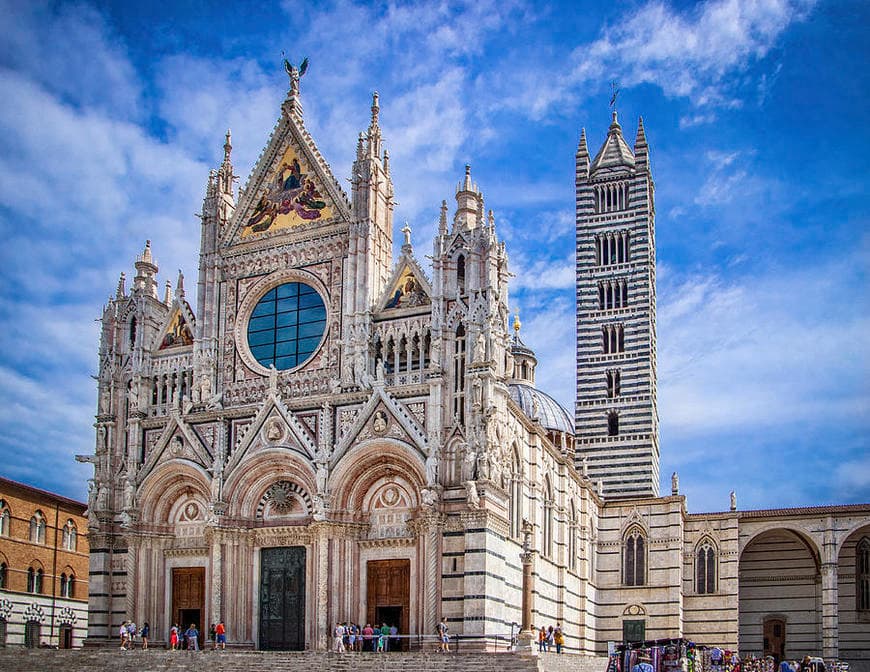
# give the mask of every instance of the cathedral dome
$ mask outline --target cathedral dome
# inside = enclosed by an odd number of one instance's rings
[[[549,430],[574,435],[574,424],[570,414],[554,399],[542,391],[535,388],[528,384],[520,382],[513,382],[508,385],[511,398],[515,401],[529,418],[538,420],[543,427]]]

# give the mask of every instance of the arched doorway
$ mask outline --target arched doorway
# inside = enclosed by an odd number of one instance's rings
[[[783,658],[799,658],[805,655],[821,655],[822,646],[821,627],[821,577],[818,551],[810,541],[795,531],[784,529],[774,529],[759,534],[746,545],[739,559],[739,647],[741,654],[772,655],[779,661]]]

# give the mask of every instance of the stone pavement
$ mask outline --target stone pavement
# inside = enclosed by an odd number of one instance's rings
[[[114,649],[50,650],[11,649],[0,649],[0,670],[7,672],[85,672],[109,670],[116,672],[322,672],[330,671],[349,672],[589,672],[605,672],[606,658],[572,655],[545,654],[541,656],[528,657],[507,653],[462,653],[442,654],[430,652],[375,654],[339,654],[318,652],[211,652],[171,652],[160,649],[125,651]]]

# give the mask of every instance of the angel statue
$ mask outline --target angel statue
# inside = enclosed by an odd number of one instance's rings
[[[298,68],[290,63],[286,56],[283,60],[285,70],[290,79],[292,88],[298,87],[299,80],[307,71],[309,63],[309,60],[306,56],[298,67]],[[282,56],[284,56],[284,52],[282,52]]]

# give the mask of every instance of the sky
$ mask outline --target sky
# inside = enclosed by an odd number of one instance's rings
[[[676,470],[691,512],[726,510],[731,489],[741,510],[870,501],[870,392],[868,284],[870,253],[867,204],[870,5],[861,1],[741,0],[546,3],[499,0],[412,3],[300,2],[54,2],[0,0],[0,232],[0,474],[83,500],[91,470],[73,457],[93,452],[99,315],[122,270],[131,278],[134,258],[150,238],[162,283],[183,269],[190,289],[197,274],[201,205],[209,169],[221,163],[224,131],[232,129],[234,166],[243,186],[279,115],[287,84],[280,58],[311,59],[301,90],[306,125],[341,183],[349,176],[358,132],[368,125],[372,91],[380,92],[381,123],[396,190],[395,228],[409,222],[418,258],[427,265],[441,199],[451,200],[468,162],[507,245],[512,279],[510,308],[521,315],[523,339],[538,355],[537,385],[572,410],[574,401],[574,154],[582,127],[594,154],[608,132],[611,81],[619,82],[618,115],[630,143],[643,115],[656,189],[658,368],[662,493],[670,493],[670,474]]]

